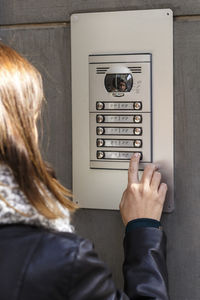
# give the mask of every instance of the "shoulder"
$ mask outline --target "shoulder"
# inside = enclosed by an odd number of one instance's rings
[[[93,245],[92,242],[87,239],[85,239],[74,233],[62,232],[56,232],[42,229],[40,235],[41,233],[41,237],[40,241],[39,246],[40,249],[44,248],[48,248],[48,253],[52,248],[53,254],[55,249],[56,250],[57,255],[62,255],[70,254],[74,256],[74,258],[81,252],[85,251],[89,251],[93,249]]]
[[[30,298],[30,290],[34,291],[33,295],[42,295],[40,299],[50,299],[45,296],[50,295],[52,299],[69,299],[68,295],[74,288],[77,292],[77,288],[76,284],[78,275],[85,279],[88,269],[88,256],[94,258],[93,253],[93,247],[91,242],[72,233],[58,232],[49,231],[42,228],[25,225],[13,225],[0,226],[0,248],[1,260],[4,262],[5,268],[1,265],[2,270],[0,276],[1,281],[5,278],[9,278],[8,282],[13,282],[13,287],[15,284],[14,279],[18,278],[19,273],[24,282],[21,285],[21,292],[25,299]],[[18,273],[17,277],[13,277],[13,272]],[[12,273],[7,271],[12,269]],[[81,299],[79,296],[75,299]]]
[[[48,278],[49,283],[55,280],[61,281],[61,277],[64,283],[61,287],[67,286],[67,290],[71,289],[72,286],[75,281],[75,277],[82,274],[83,271],[88,270],[88,267],[91,257],[96,260],[97,259],[97,255],[93,249],[93,245],[90,241],[79,236],[73,233],[57,232],[49,231],[44,229],[37,232],[39,236],[38,242],[29,264],[29,270],[34,270],[34,273],[42,275],[43,278]],[[53,279],[54,275],[52,274],[56,274],[57,279]],[[28,272],[28,273],[29,275],[32,273]]]
[[[88,250],[93,248],[93,244],[87,239],[85,239],[74,233],[66,232],[57,232],[52,230],[48,230],[43,228],[32,228],[33,233],[37,235],[38,235],[39,239],[38,247],[38,251],[42,251],[48,250],[48,254],[52,253],[52,255],[56,253],[57,257],[59,255],[64,255],[66,258],[66,254],[76,256],[81,250],[86,249]]]
[[[0,236],[4,241],[12,241],[15,245],[17,247],[23,244],[23,248],[27,250],[32,252],[33,257],[39,257],[44,259],[44,261],[50,259],[51,261],[55,259],[62,258],[68,260],[70,259],[73,260],[81,248],[87,248],[88,250],[94,248],[91,242],[73,233],[63,232],[58,232],[50,230],[45,229],[41,227],[31,226],[27,225],[13,224],[11,225],[0,226]],[[7,240],[3,239],[5,236]]]

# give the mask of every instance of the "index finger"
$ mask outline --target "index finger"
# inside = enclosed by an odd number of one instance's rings
[[[138,183],[139,179],[138,181],[138,172],[140,157],[140,153],[134,153],[134,154],[131,158],[129,165],[128,174],[128,184],[134,183]]]

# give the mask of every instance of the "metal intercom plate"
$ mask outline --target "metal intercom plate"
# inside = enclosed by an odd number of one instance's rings
[[[141,152],[141,159],[140,170],[144,167],[145,163],[152,163],[152,157],[152,84],[152,55],[139,53],[137,54],[129,54],[119,55],[113,54],[105,55],[89,55],[89,103],[90,125],[90,168],[118,169],[128,169],[130,157],[135,152]]]
[[[72,88],[72,116],[73,150],[73,185],[74,201],[84,208],[118,209],[122,193],[127,184],[127,171],[129,158],[134,151],[142,152],[141,171],[147,163],[152,162],[159,165],[163,178],[162,180],[168,184],[168,191],[164,211],[171,212],[174,208],[174,161],[173,138],[173,15],[170,9],[74,14],[71,17]]]

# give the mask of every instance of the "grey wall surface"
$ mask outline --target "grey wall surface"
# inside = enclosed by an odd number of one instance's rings
[[[45,158],[53,164],[59,178],[67,187],[71,188],[72,180],[72,172],[71,159],[72,155],[71,142],[71,98],[70,75],[70,14],[77,12],[108,11],[136,9],[165,8],[171,8],[174,12],[174,71],[175,145],[175,202],[176,208],[173,214],[163,216],[163,225],[168,238],[168,260],[169,282],[171,300],[200,300],[200,294],[200,196],[200,135],[200,86],[199,82],[200,74],[200,1],[193,0],[159,0],[129,0],[125,1],[113,0],[100,0],[96,1],[86,0],[69,1],[65,0],[42,0],[38,1],[28,0],[0,0],[0,36],[4,42],[13,47],[27,57],[42,73],[47,103],[44,115],[44,131],[43,150]],[[78,211],[74,218],[74,222],[77,232],[83,236],[93,240],[100,257],[105,261],[112,271],[114,279],[118,287],[122,287],[123,283],[121,269],[123,258],[122,242],[124,233],[124,229],[118,211],[90,210],[85,209]]]

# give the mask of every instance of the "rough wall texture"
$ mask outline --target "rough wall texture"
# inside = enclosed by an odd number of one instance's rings
[[[71,175],[72,171],[71,162],[71,107],[70,74],[70,26],[69,17],[72,12],[80,12],[160,8],[172,8],[176,16],[174,20],[174,65],[175,149],[175,194],[176,210],[172,215],[163,215],[163,224],[168,237],[168,264],[171,300],[200,300],[200,241],[199,237],[200,227],[200,162],[199,158],[200,141],[199,136],[200,120],[199,116],[200,108],[200,87],[199,83],[200,73],[200,1],[190,0],[161,1],[157,0],[133,0],[123,1],[113,0],[109,1],[103,0],[94,1],[88,0],[83,1],[51,0],[43,0],[39,1],[27,0],[16,1],[12,0],[1,0],[0,5],[0,36],[4,42],[10,45],[23,54],[41,71],[44,79],[44,85],[47,102],[46,111],[44,115],[44,128],[43,151],[46,158],[53,164],[60,179],[67,187],[71,187]],[[122,244],[124,230],[118,211],[88,210],[84,209],[77,213],[74,220],[78,233],[93,240],[100,256],[110,267],[117,285],[122,288],[121,264],[123,259]]]

